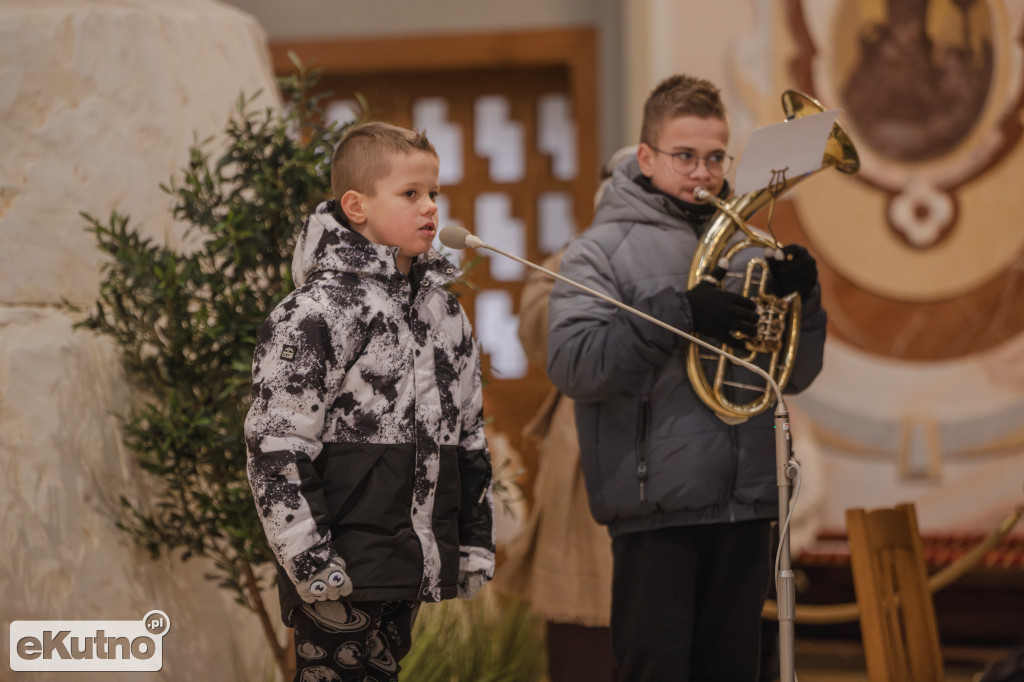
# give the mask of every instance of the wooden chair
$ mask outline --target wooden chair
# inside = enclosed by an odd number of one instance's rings
[[[934,609],[914,507],[909,503],[894,507],[872,510],[850,509],[845,512],[851,563],[868,675],[871,682],[942,682],[943,664]]]

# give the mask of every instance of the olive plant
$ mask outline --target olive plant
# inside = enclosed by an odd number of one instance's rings
[[[185,560],[200,556],[213,562],[209,577],[234,594],[236,601],[259,616],[279,668],[290,679],[292,646],[279,642],[260,592],[272,575],[273,556],[267,544],[247,480],[243,423],[248,408],[252,358],[258,330],[270,311],[293,288],[289,269],[294,241],[305,216],[330,194],[329,170],[332,150],[347,127],[325,121],[320,96],[313,93],[317,72],[306,72],[296,61],[297,73],[279,80],[284,107],[254,108],[256,96],[240,95],[222,138],[194,142],[186,168],[160,188],[170,195],[173,217],[186,225],[184,246],[178,250],[140,235],[126,216],[113,212],[107,222],[82,214],[107,257],[102,266],[99,301],[78,325],[113,338],[129,380],[141,399],[123,415],[125,441],[155,484],[155,496],[136,502],[122,496],[124,513],[118,524],[155,557],[168,552]]]
[[[293,58],[297,72],[278,81],[285,107],[253,108],[257,96],[240,95],[223,135],[192,144],[187,166],[160,188],[170,196],[173,218],[186,225],[183,246],[176,249],[140,235],[126,216],[114,211],[106,221],[82,214],[106,257],[101,268],[99,299],[78,325],[112,338],[139,401],[122,415],[125,443],[136,455],[156,491],[143,500],[121,499],[124,512],[118,524],[155,558],[168,553],[185,560],[201,557],[213,562],[209,576],[257,615],[284,680],[294,675],[294,652],[290,638],[281,643],[261,594],[274,578],[274,557],[266,542],[247,479],[243,423],[249,404],[252,360],[257,334],[268,313],[293,287],[289,266],[295,239],[305,217],[330,194],[330,163],[333,149],[349,126],[325,122],[322,94],[316,94],[317,72],[308,72]],[[538,623],[517,601],[499,609],[458,603],[426,609],[417,627],[418,639],[404,664],[417,679],[540,679]],[[494,496],[507,507],[519,491],[502,461],[495,469]],[[465,276],[454,290],[456,296],[474,287]],[[462,264],[464,276],[478,261],[471,259]],[[449,654],[438,657],[437,646],[451,647]],[[455,622],[467,625],[456,638]]]

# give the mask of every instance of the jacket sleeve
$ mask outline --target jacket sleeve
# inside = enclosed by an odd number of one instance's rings
[[[788,394],[799,393],[808,387],[821,371],[823,364],[824,346],[826,337],[827,315],[821,304],[821,285],[814,287],[807,300],[802,301],[800,332],[796,357],[791,375],[784,392]]]
[[[461,399],[461,427],[458,450],[458,463],[461,482],[461,500],[459,518],[460,572],[483,574],[488,580],[493,578],[495,561],[495,532],[493,519],[492,470],[490,453],[485,439],[480,358],[468,319],[464,317],[464,339],[470,350],[462,369],[461,386],[468,387]]]
[[[305,580],[323,563],[334,556],[321,481],[311,464],[322,449],[321,434],[324,424],[325,404],[336,365],[330,343],[330,333],[318,307],[307,302],[305,306],[294,302],[286,308],[278,307],[263,325],[255,348],[252,378],[251,405],[245,421],[248,476],[261,522],[270,546],[279,562],[293,582]]]
[[[577,288],[560,281],[554,285],[549,302],[549,324],[547,370],[552,382],[569,397],[582,402],[599,400],[613,394],[635,389],[649,373],[666,362],[681,340],[676,334]],[[593,241],[578,238],[569,244],[560,267],[561,275],[684,331],[692,330],[689,308],[677,292],[669,287],[625,301],[609,260]]]

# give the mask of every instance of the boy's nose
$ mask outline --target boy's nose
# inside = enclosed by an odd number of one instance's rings
[[[689,175],[692,177],[700,177],[698,178],[712,177],[708,169],[706,159],[699,158],[696,165],[691,171]]]

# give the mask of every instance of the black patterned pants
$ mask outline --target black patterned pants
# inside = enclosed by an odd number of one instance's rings
[[[292,612],[292,620],[295,631],[296,671],[294,682],[397,682],[400,661],[410,649],[412,627],[420,604],[412,602],[356,602],[324,601],[303,605]]]

